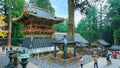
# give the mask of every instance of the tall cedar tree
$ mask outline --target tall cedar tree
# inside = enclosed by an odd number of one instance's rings
[[[16,18],[20,16],[22,12],[25,2],[25,0],[4,0],[4,9],[6,10],[2,10],[5,12],[6,20],[7,23],[9,19],[9,12],[12,16],[12,18]],[[12,42],[11,40],[12,44],[12,45],[16,46],[21,43],[21,42],[23,39],[23,35],[20,30],[23,28],[23,24],[13,23],[12,21],[12,36],[11,34],[12,38]],[[9,8],[11,5],[11,10],[9,10]]]

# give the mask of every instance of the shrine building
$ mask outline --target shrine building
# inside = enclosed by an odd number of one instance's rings
[[[22,31],[25,37],[21,45],[21,47],[23,47],[29,50],[29,52],[34,53],[41,53],[54,51],[54,45],[53,41],[54,41],[52,38],[52,34],[56,31],[50,28],[55,24],[57,24],[63,21],[64,21],[64,19],[53,16],[49,11],[44,9],[33,6],[25,6],[25,8],[24,8],[22,13],[20,17],[16,18],[13,19],[14,22],[18,22],[24,24],[26,26],[23,30],[22,28]],[[57,49],[58,51],[58,48]]]

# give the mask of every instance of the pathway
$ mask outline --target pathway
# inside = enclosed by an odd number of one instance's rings
[[[111,62],[112,60],[112,64],[111,65],[107,65],[106,59],[104,58],[99,58],[98,61],[98,67],[101,68],[120,68],[120,60],[116,59],[112,59]],[[94,68],[94,62],[93,61],[89,63],[85,65],[84,64],[84,68]],[[79,68],[80,68],[80,67],[79,66]]]

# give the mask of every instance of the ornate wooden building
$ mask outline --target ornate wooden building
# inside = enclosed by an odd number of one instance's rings
[[[25,37],[25,38],[22,44],[20,45],[23,47],[30,49],[34,49],[33,51],[34,53],[36,52],[40,52],[38,53],[43,52],[52,51],[54,50],[54,46],[53,46],[54,44],[50,42],[53,42],[52,38],[52,34],[56,31],[52,29],[51,28],[52,24],[53,25],[61,22],[65,20],[64,19],[53,16],[49,11],[44,9],[32,6],[25,6],[25,9],[24,7],[23,12],[20,17],[12,19],[16,22],[19,22],[24,24],[24,25],[27,27],[23,29],[22,32],[24,33]]]

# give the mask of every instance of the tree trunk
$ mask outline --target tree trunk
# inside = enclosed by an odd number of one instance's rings
[[[12,23],[11,22],[12,16],[10,14],[9,21],[9,25],[8,38],[8,46],[11,46],[11,35]]]
[[[117,40],[118,39],[114,38],[114,45],[117,45]]]
[[[68,31],[67,35],[68,39],[73,40],[74,40],[74,0],[68,0]]]

